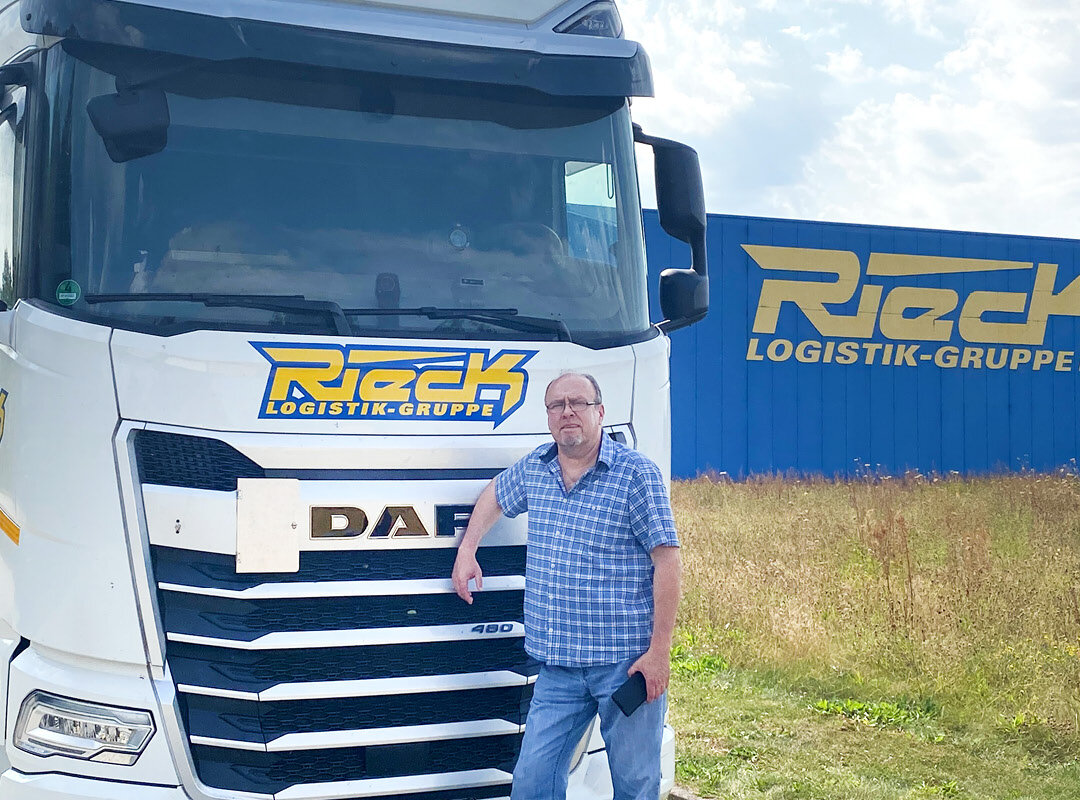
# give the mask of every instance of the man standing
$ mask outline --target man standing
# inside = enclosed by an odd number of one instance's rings
[[[475,556],[479,541],[503,514],[510,517],[529,511],[525,599],[525,649],[541,663],[514,777],[512,800],[564,800],[570,760],[590,721],[599,713],[614,786],[614,800],[656,800],[659,794],[661,745],[670,667],[670,648],[679,593],[680,563],[677,538],[666,488],[658,467],[646,457],[602,434],[604,411],[599,385],[590,375],[569,372],[550,382],[545,394],[548,424],[555,443],[541,446],[495,478],[479,496],[453,567],[453,584],[458,595],[471,604],[470,579],[482,591],[482,573]],[[637,671],[645,677],[648,701],[626,717],[611,699],[613,692]]]

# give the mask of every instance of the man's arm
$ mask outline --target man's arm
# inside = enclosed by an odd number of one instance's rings
[[[477,589],[482,590],[482,572],[475,556],[480,541],[502,515],[503,511],[496,500],[495,483],[493,479],[481,493],[470,516],[468,526],[459,546],[452,573],[452,580],[455,591],[467,603],[472,604],[472,595],[468,588],[469,580],[475,580]]]
[[[630,667],[628,675],[641,671],[646,678],[647,701],[652,702],[662,695],[667,688],[670,676],[670,655],[677,608],[680,597],[681,563],[679,548],[674,546],[657,546],[651,552],[654,569],[653,583],[654,607],[653,630],[649,650]]]

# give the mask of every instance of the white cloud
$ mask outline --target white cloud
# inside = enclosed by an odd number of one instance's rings
[[[873,75],[864,63],[862,51],[845,44],[840,52],[826,52],[827,64],[818,68],[841,82],[853,82],[869,80]]]
[[[733,54],[733,62],[738,65],[748,65],[767,66],[772,63],[774,56],[772,50],[764,41],[756,39],[750,39],[743,42]]]
[[[797,25],[794,25],[781,29],[781,33],[785,34],[802,41],[809,41],[812,37],[812,35],[802,30],[801,26]]]
[[[1074,135],[1080,116],[1071,56],[1080,49],[1075,13],[1055,4],[996,0],[988,3],[960,2],[953,5],[953,12],[970,12],[971,23],[929,75],[897,64],[881,72],[882,77],[909,84],[906,90],[860,99],[837,120],[832,133],[804,162],[804,178],[796,187],[772,187],[766,201],[773,213],[852,221],[1057,235],[1077,235],[1074,210],[1080,200],[1080,144]],[[842,76],[854,60],[838,58],[831,74]]]
[[[1078,236],[1074,217],[1080,195],[1080,76],[1073,66],[1080,48],[1080,8],[1064,0],[721,0],[621,0],[628,36],[643,41],[652,59],[658,98],[634,102],[634,117],[654,133],[685,140],[701,152],[709,211],[906,225]]]
[[[879,78],[886,83],[893,85],[900,85],[920,83],[926,83],[930,78],[928,73],[913,69],[903,65],[897,64],[891,64],[876,73]]]
[[[619,6],[628,37],[642,43],[652,61],[656,94],[655,98],[636,98],[633,105],[633,117],[649,132],[656,135],[679,138],[699,148],[727,125],[742,110],[754,104],[754,93],[745,73],[769,62],[771,53],[765,42],[755,37],[742,35],[747,8],[729,0],[624,0]],[[650,155],[648,148],[638,148],[640,178],[644,203],[652,206],[654,194]]]
[[[943,38],[943,33],[938,27],[940,18],[948,15],[950,4],[934,0],[885,0],[884,4],[889,18],[894,21],[909,22],[913,24],[917,32],[925,36],[936,38]]]
[[[748,84],[738,76],[735,67],[738,63],[760,63],[768,55],[760,43],[740,40],[730,34],[745,16],[745,9],[736,3],[722,2],[660,0],[651,2],[629,0],[620,7],[629,36],[642,43],[654,64],[663,64],[663,69],[653,69],[657,97],[635,101],[635,114],[643,124],[666,127],[690,136],[711,133],[739,110],[753,101]]]

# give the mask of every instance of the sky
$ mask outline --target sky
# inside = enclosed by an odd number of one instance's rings
[[[648,133],[682,140],[700,152],[708,212],[1080,238],[1080,2],[1037,0],[619,0],[627,38],[642,42],[652,62],[657,97],[634,99],[632,114]],[[654,205],[651,178],[644,176],[642,194],[645,205]],[[652,170],[639,150],[643,174]]]

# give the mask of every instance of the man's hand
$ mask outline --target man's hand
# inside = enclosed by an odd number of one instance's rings
[[[501,516],[503,512],[496,501],[495,484],[493,479],[481,493],[471,513],[466,531],[461,541],[452,571],[452,583],[457,595],[467,603],[471,604],[473,600],[469,587],[469,580],[475,580],[477,590],[483,590],[483,578],[481,569],[475,556],[480,540]]]
[[[632,675],[637,672],[641,672],[645,676],[647,693],[646,702],[652,702],[661,696],[668,686],[670,675],[670,652],[651,648],[628,669],[628,675]]]
[[[477,590],[483,590],[483,578],[481,569],[475,557],[475,553],[463,547],[459,548],[452,571],[452,584],[459,597],[469,604],[474,601],[468,585],[470,580],[475,580]]]
[[[647,702],[653,702],[667,689],[670,676],[670,654],[674,625],[680,590],[681,563],[679,549],[674,546],[657,546],[650,555],[654,565],[654,596],[655,610],[652,636],[649,649],[628,670],[629,676],[639,671],[646,677]]]

